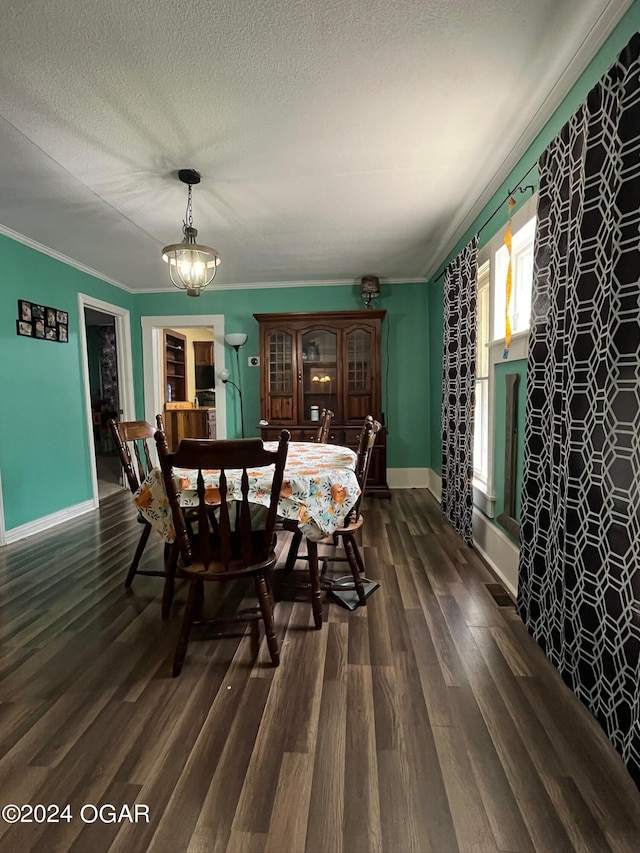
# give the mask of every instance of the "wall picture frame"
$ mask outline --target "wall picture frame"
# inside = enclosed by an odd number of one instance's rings
[[[18,317],[16,323],[16,331],[19,336],[64,343],[68,343],[69,338],[68,327],[69,316],[67,311],[26,300],[18,299]]]

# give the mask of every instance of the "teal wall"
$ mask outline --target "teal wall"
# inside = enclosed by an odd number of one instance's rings
[[[428,397],[430,405],[429,425],[430,437],[430,467],[440,475],[442,471],[441,407],[442,403],[442,387],[443,339],[443,287],[433,283],[428,289],[427,295],[429,319],[428,361]]]
[[[0,234],[3,279],[0,291],[0,467],[6,530],[10,529],[91,499],[92,493],[79,328],[78,292],[127,308],[131,306],[131,296],[122,290],[92,277]],[[69,340],[67,344],[17,336],[16,329],[18,298],[64,310],[69,313]]]

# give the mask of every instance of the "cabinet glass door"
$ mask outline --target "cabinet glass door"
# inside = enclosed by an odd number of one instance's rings
[[[373,410],[372,377],[372,333],[364,328],[348,332],[346,349],[347,361],[347,368],[346,421],[351,422],[360,422],[369,414],[376,414]]]
[[[337,334],[328,330],[314,329],[302,334],[301,339],[302,379],[302,408],[301,417],[304,422],[317,423],[323,408],[329,408],[338,416]]]
[[[294,366],[293,362],[294,352],[292,335],[284,331],[279,330],[269,333],[266,340],[268,357],[268,384],[267,419],[285,424],[290,423],[295,419],[294,394]]]

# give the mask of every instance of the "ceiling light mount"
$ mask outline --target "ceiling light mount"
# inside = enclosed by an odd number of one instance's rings
[[[180,181],[190,186],[195,186],[201,182],[201,177],[200,173],[193,169],[180,169],[178,172],[178,176]]]
[[[179,180],[188,186],[188,197],[183,229],[184,238],[182,242],[165,246],[162,252],[162,258],[168,264],[170,279],[174,286],[187,292],[188,296],[198,296],[214,279],[221,260],[217,250],[196,242],[198,231],[193,225],[192,200],[192,187],[200,183],[202,177],[195,169],[181,169],[178,173]]]

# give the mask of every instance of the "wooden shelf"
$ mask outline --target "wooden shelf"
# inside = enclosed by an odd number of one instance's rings
[[[171,330],[164,330],[164,371],[165,381],[164,386],[165,402],[187,401],[186,370],[186,336]],[[170,400],[168,390],[170,386]]]

